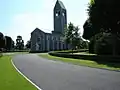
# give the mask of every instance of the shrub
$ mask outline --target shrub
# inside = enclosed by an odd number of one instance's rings
[[[94,48],[95,44],[95,40],[94,36],[90,39],[89,46],[89,53],[95,54],[93,53],[95,53]]]
[[[97,34],[96,37],[99,36],[100,36],[100,37],[96,39],[96,41],[94,49],[95,53],[99,55],[112,55],[112,34],[108,33],[104,33],[101,35]]]

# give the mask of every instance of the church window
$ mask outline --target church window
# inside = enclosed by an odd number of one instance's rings
[[[52,40],[54,40],[54,37],[52,37]]]
[[[47,41],[49,39],[48,35],[47,37]]]
[[[56,13],[56,16],[58,16],[58,13]]]
[[[40,38],[37,38],[37,42],[40,42],[41,41]]]
[[[62,13],[63,16],[66,16],[64,15],[66,14]]]
[[[57,18],[60,14],[60,11],[59,11],[57,12],[56,13]]]

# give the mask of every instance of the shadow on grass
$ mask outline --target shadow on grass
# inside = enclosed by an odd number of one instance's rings
[[[100,61],[96,61],[96,63],[106,65],[109,67],[118,68],[120,68],[120,63],[114,62],[110,62]],[[92,61],[92,60],[91,59],[91,61]]]
[[[77,55],[65,53],[64,54],[62,53],[55,53],[51,52],[53,53],[49,53],[49,55],[61,57],[68,58],[78,59],[82,60],[80,59],[85,60],[94,61],[99,64],[105,65],[109,67],[118,68],[120,68],[120,56],[105,56],[101,55],[103,56],[97,55]]]

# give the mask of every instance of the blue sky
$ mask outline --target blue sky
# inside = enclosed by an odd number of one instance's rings
[[[0,32],[1,32],[5,35],[11,36],[15,42],[17,35],[21,35],[25,41],[25,42],[30,39],[30,33],[37,27],[41,29],[46,32],[51,32],[53,29],[53,9],[55,5],[56,1],[57,0],[0,0]],[[67,10],[67,15],[68,23],[71,22],[74,24],[79,26],[81,32],[83,31],[82,24],[83,26],[84,22],[87,18],[88,17],[86,12],[87,6],[87,5],[90,0],[61,0],[64,4]]]

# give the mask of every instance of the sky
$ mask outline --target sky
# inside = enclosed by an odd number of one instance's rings
[[[25,43],[29,40],[30,40],[31,33],[35,28],[39,28],[45,32],[51,33],[50,32],[55,29],[53,29],[53,9],[55,5],[56,1],[57,0],[0,0],[0,32],[1,32],[6,36],[8,36],[12,37],[12,38],[15,42],[17,37],[20,34],[25,42]],[[90,0],[61,0],[66,8],[67,10],[67,23],[72,22],[74,25],[79,26],[81,34],[83,31],[83,25],[85,21],[88,17],[86,9],[87,9],[87,6]]]

